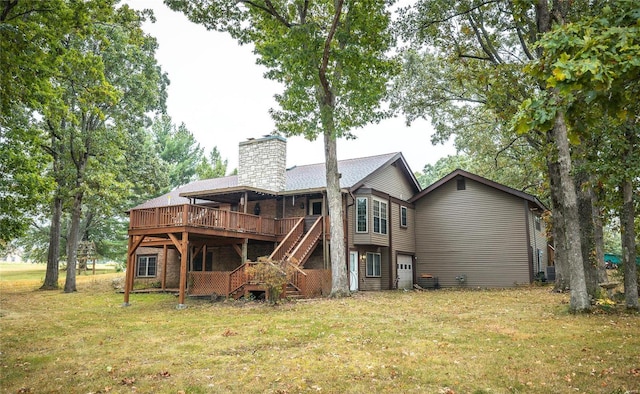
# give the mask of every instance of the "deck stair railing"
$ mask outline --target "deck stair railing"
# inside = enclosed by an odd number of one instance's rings
[[[279,261],[283,260],[285,256],[291,252],[298,242],[302,237],[304,233],[304,218],[300,218],[294,226],[276,248],[269,257],[269,260],[275,261]]]
[[[246,272],[245,270],[248,263],[246,263],[241,265],[231,272],[229,276],[229,295],[233,296],[235,294],[239,292],[244,286],[247,283]]]
[[[292,292],[290,289],[292,288],[299,293],[303,293],[306,287],[306,279],[307,275],[300,267],[296,265],[291,263],[287,263],[287,271],[288,282],[287,293]]]
[[[288,261],[301,267],[307,260],[322,236],[323,228],[323,217],[319,216],[301,240],[297,244],[293,251],[286,257]]]
[[[248,262],[240,266],[230,273],[229,279],[230,283],[229,290],[230,288],[229,296],[235,298],[241,296],[246,285],[251,284],[256,285],[265,284],[265,279],[260,277],[247,268],[253,265],[260,264],[269,264],[275,267],[284,274],[287,278],[286,288],[287,296],[292,295],[299,295],[304,293],[306,286],[306,279],[307,275],[297,264],[287,263],[283,266],[269,261],[263,262]]]

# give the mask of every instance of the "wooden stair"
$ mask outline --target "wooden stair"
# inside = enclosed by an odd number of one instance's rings
[[[313,223],[300,240],[296,244],[294,249],[287,256],[286,254],[287,261],[297,266],[302,267],[318,244],[322,236],[323,228],[323,217],[318,217]]]

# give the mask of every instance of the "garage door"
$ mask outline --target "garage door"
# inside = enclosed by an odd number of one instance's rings
[[[397,255],[397,266],[398,288],[401,289],[413,289],[413,257],[409,255]]]

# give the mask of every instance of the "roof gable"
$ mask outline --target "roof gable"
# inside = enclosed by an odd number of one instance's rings
[[[510,194],[533,203],[541,210],[548,210],[548,208],[536,197],[532,195],[509,187],[472,173],[459,169],[457,169],[435,182],[410,199],[409,201],[413,203],[455,178],[461,176],[470,179],[506,193]]]

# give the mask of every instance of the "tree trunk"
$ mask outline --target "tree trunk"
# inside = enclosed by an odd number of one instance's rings
[[[553,207],[552,220],[553,236],[555,248],[555,257],[554,261],[556,278],[555,280],[554,291],[560,292],[564,292],[569,290],[570,277],[567,258],[567,250],[565,232],[564,218],[562,213],[563,209],[560,204],[560,182],[559,165],[554,157],[549,157],[547,161],[550,183],[552,207]]]
[[[640,309],[638,297],[638,282],[636,260],[635,229],[634,224],[635,212],[633,201],[633,185],[631,180],[627,180],[623,185],[623,206],[621,218],[622,236],[622,244],[624,275],[625,306],[629,309]]]
[[[42,290],[51,290],[58,289],[60,248],[61,228],[62,206],[62,201],[57,192],[53,202],[52,216],[50,228],[48,252],[46,273],[43,285],[39,288]]]
[[[563,209],[567,251],[567,258],[570,275],[570,285],[571,289],[570,308],[571,312],[582,312],[590,310],[590,300],[587,292],[581,248],[580,225],[575,187],[571,174],[572,166],[566,124],[563,111],[557,110],[552,134],[557,152],[560,180],[559,190],[560,204]]]
[[[591,187],[589,188],[592,208],[592,216],[594,228],[595,259],[598,284],[599,283],[604,283],[608,282],[608,276],[604,260],[604,244],[603,217],[602,212],[599,206],[600,204],[598,197],[593,186],[593,181]],[[592,180],[596,177],[591,176]]]
[[[77,191],[74,197],[74,200],[71,217],[71,221],[67,243],[67,268],[64,292],[68,293],[77,291],[76,284],[76,269],[77,251],[80,232],[80,224],[82,209],[83,191]]]
[[[595,245],[594,233],[595,231],[593,217],[593,209],[591,191],[591,186],[589,186],[589,175],[583,170],[577,170],[575,176],[575,185],[577,193],[577,202],[579,222],[580,226],[581,248],[582,260],[584,269],[585,281],[588,295],[592,299],[597,298],[599,290],[596,266]],[[579,168],[579,165],[574,166]]]
[[[326,166],[327,198],[329,207],[330,229],[330,248],[332,279],[332,284],[331,297],[340,297],[349,294],[345,253],[342,202],[342,196],[340,188],[340,175],[338,171],[337,158],[337,143],[336,138],[331,131],[325,130],[324,135],[325,158]]]

